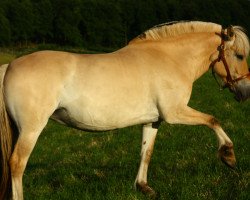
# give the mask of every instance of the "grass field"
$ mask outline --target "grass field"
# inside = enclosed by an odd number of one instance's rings
[[[0,65],[4,64],[9,63],[9,61],[13,60],[15,57],[16,56],[10,53],[4,53],[0,51]]]
[[[163,122],[157,137],[153,156],[149,170],[149,184],[159,193],[159,199],[184,200],[249,200],[250,192],[249,182],[250,178],[250,128],[249,124],[250,102],[240,103],[236,102],[227,90],[220,92],[211,74],[208,73],[195,83],[190,105],[196,109],[216,116],[234,143],[237,160],[237,170],[230,170],[217,159],[217,144],[215,134],[208,128],[199,126],[169,125]],[[111,200],[136,200],[147,199],[144,195],[133,190],[133,185],[140,159],[141,125],[103,133],[89,133],[68,128],[50,121],[40,137],[27,166],[24,177],[24,195],[26,200],[41,199],[49,199],[54,200],[61,199],[90,200],[94,199]],[[2,62],[0,53],[0,63]]]

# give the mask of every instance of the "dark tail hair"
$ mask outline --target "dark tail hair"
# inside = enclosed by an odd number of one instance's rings
[[[11,125],[11,121],[6,110],[6,108],[4,98],[4,91],[3,82],[6,70],[7,70],[8,64],[0,66],[0,144],[1,146],[0,151],[1,149],[0,156],[0,200],[9,199],[11,194],[11,174],[9,165],[9,161],[12,153],[13,133],[13,130]]]

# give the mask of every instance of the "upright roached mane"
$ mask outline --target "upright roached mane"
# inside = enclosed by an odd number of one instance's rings
[[[218,140],[218,153],[221,160],[228,166],[234,168],[236,161],[233,149],[233,143],[214,116],[199,112],[188,106],[192,90],[193,82],[205,73],[212,65],[214,70],[226,84],[228,73],[232,80],[228,86],[235,94],[238,100],[243,101],[250,97],[250,76],[246,60],[249,50],[249,41],[242,28],[238,26],[229,27],[225,30],[219,24],[200,22],[174,22],[159,25],[148,30],[133,40],[125,47],[112,53],[102,54],[84,55],[53,51],[43,51],[24,56],[15,60],[8,65],[1,66],[0,75],[0,129],[1,150],[0,155],[0,199],[6,199],[11,191],[8,186],[12,183],[12,200],[23,200],[22,178],[30,155],[41,132],[47,123],[48,119],[51,118],[63,124],[80,129],[95,131],[108,130],[138,124],[143,124],[142,138],[141,161],[135,183],[136,188],[152,197],[157,193],[148,185],[147,176],[148,167],[158,129],[162,121],[172,124],[203,125],[207,126],[215,132]],[[13,151],[11,142],[12,131],[19,136]],[[11,129],[9,121],[15,123],[17,129]]]
[[[144,32],[136,38],[130,42],[136,42],[148,40],[159,40],[179,35],[190,33],[212,32],[218,32],[218,34],[221,30],[222,26],[214,23],[200,22],[196,22],[190,21],[192,22],[183,22],[169,23],[158,25]]]
[[[143,42],[151,40],[156,40],[167,39],[167,38],[176,36],[189,33],[200,33],[207,32],[216,33],[220,33],[222,29],[222,26],[214,23],[210,23],[197,21],[184,22],[186,21],[182,22],[166,23],[158,25],[144,32],[137,37],[130,41],[130,43]],[[248,56],[249,52],[249,40],[246,34],[245,33],[245,29],[239,26],[233,26],[233,28],[235,32],[235,40],[234,44],[236,48],[236,52],[242,55],[247,56]]]

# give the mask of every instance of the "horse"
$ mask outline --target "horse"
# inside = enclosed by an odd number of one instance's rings
[[[114,52],[101,54],[82,54],[54,51],[42,51],[23,56],[0,68],[1,91],[0,98],[0,120],[1,128],[0,132],[1,146],[1,169],[0,198],[5,199],[23,200],[22,177],[30,155],[37,141],[40,134],[50,118],[62,124],[78,129],[90,131],[104,131],[121,128],[138,124],[142,124],[141,158],[137,176],[134,184],[135,188],[154,198],[157,193],[149,185],[147,179],[147,173],[158,129],[161,123],[195,125],[204,125],[212,129],[217,137],[219,158],[229,167],[234,168],[236,163],[232,141],[222,128],[219,122],[214,116],[197,111],[188,106],[194,82],[210,69],[214,71],[224,84],[235,96],[238,101],[246,101],[250,96],[250,75],[246,59],[249,53],[249,40],[242,27],[238,26],[230,26],[224,29],[221,25],[209,22],[191,21],[181,21],[177,22],[161,24],[150,29],[130,41],[128,45]]]

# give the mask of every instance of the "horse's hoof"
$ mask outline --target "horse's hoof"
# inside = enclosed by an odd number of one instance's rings
[[[220,147],[219,152],[218,151],[219,155],[219,156],[222,162],[232,169],[235,169],[236,165],[236,160],[233,148],[233,144],[227,143],[229,144],[226,144]]]
[[[136,188],[144,194],[151,199],[157,199],[157,195],[155,191],[149,186],[148,185],[147,183],[137,183],[136,186]]]

